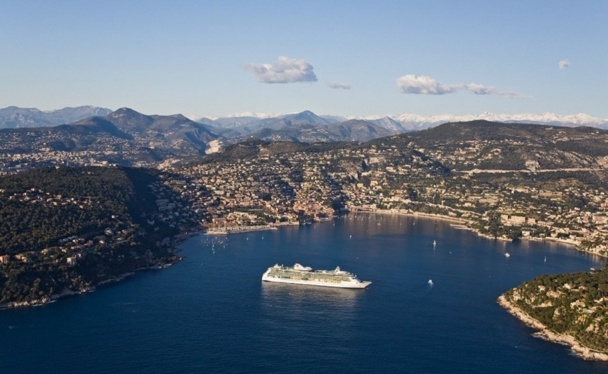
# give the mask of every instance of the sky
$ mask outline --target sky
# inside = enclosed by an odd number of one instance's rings
[[[113,109],[129,107],[146,114],[176,114],[215,117],[247,112],[284,114],[310,110],[318,114],[360,116],[414,113],[422,115],[500,113],[509,114],[528,113],[585,114],[608,119],[608,0],[565,1],[555,0],[500,1],[490,0],[443,1],[325,0],[289,1],[227,0],[159,1],[109,0],[65,1],[1,0],[0,5],[0,107],[15,106],[51,110],[88,104]]]

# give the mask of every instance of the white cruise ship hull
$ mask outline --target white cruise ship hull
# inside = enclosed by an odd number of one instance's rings
[[[297,284],[314,286],[325,287],[340,288],[361,289],[365,288],[373,282],[367,281],[361,281],[354,279],[355,280],[337,282],[333,281],[326,281],[311,279],[306,280],[298,279],[281,278],[275,277],[269,275],[270,269],[264,273],[262,277],[262,281],[280,283]]]

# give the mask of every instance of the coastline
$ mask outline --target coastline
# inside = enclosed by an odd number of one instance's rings
[[[441,215],[432,214],[428,213],[416,212],[411,212],[406,210],[396,209],[380,210],[382,209],[362,209],[355,207],[349,207],[350,213],[380,214],[397,215],[415,217],[420,217],[445,221],[452,222],[465,227],[470,230],[471,229],[463,225],[468,222],[464,219]]]
[[[299,226],[299,223],[295,223],[287,222],[288,223],[269,224],[265,225],[245,226],[234,226],[226,227],[210,228],[205,231],[195,232],[194,235],[201,233],[208,235],[225,235],[233,233],[237,234],[246,232],[261,231],[276,230],[280,227],[289,226]]]
[[[232,233],[240,233],[257,231],[276,230],[278,229],[274,226],[266,225],[259,225],[255,226],[238,226],[215,228],[209,229],[204,233],[207,235],[226,235]]]
[[[149,270],[166,268],[180,261],[181,257],[177,256],[177,260],[162,264],[156,264],[141,268],[136,269],[130,272],[101,281],[97,284],[78,291],[64,290],[61,293],[39,299],[29,301],[1,303],[0,310],[14,308],[33,306],[42,306],[53,302],[61,298],[74,295],[79,295],[95,291],[96,287],[108,283],[112,283],[120,281],[142,270]],[[279,227],[288,226],[300,226],[300,223],[288,222],[274,223],[265,225],[247,226],[238,226],[214,228],[199,228],[187,230],[178,234],[173,237],[173,253],[177,252],[179,245],[190,237],[203,234],[210,235],[227,235],[232,233],[236,234],[257,231],[277,230]],[[354,206],[349,212],[356,214],[360,213],[367,214],[399,215],[413,217],[419,217],[427,219],[449,222],[453,228],[463,230],[470,230],[479,236],[497,240],[509,240],[502,238],[496,238],[482,234],[467,225],[470,222],[465,219],[441,215],[395,209],[386,210],[374,209],[360,209]],[[578,250],[584,253],[594,254],[595,253],[580,250],[576,245],[558,239],[548,238],[541,239],[533,238],[521,238],[527,240],[549,240],[572,245]],[[334,219],[339,216],[333,216]]]
[[[469,221],[465,219],[441,215],[395,209],[386,210],[372,209],[359,209],[356,207],[352,207],[350,211],[352,213],[377,214],[391,214],[414,217],[420,217],[444,221],[453,223],[451,225],[454,229],[471,231],[478,236],[492,240],[509,242],[514,240],[502,237],[494,237],[490,235],[484,234],[473,228],[468,225]],[[571,246],[579,252],[604,258],[608,258],[608,255],[604,255],[594,252],[582,249],[576,243],[569,239],[564,239],[549,237],[542,238],[536,237],[520,237],[519,240],[525,241],[553,242],[565,245]]]
[[[46,297],[29,301],[15,302],[0,303],[0,310],[28,307],[34,307],[43,306],[54,302],[60,299],[71,296],[81,295],[93,292],[100,286],[121,281],[131,276],[140,271],[164,269],[173,265],[182,260],[182,257],[178,256],[174,261],[161,264],[156,264],[145,267],[137,268],[132,271],[103,280],[96,284],[76,291],[65,289],[61,292],[48,297]]]
[[[572,351],[579,357],[586,360],[603,361],[608,361],[608,354],[593,350],[583,345],[571,335],[556,333],[550,330],[543,324],[526,313],[521,309],[507,299],[503,293],[497,300],[498,304],[505,309],[512,315],[528,326],[539,331],[533,335],[548,341],[569,346]]]
[[[182,260],[181,256],[176,255],[175,260],[164,263],[152,264],[149,266],[138,268],[123,274],[118,275],[101,281],[94,285],[78,290],[71,290],[65,289],[61,292],[48,297],[26,301],[0,303],[0,310],[4,310],[18,308],[43,306],[54,302],[65,297],[81,295],[93,292],[100,286],[121,281],[131,276],[135,275],[139,271],[163,269],[171,266]],[[293,226],[293,223],[280,223],[280,224],[249,226],[243,226],[227,228],[205,229],[201,227],[184,231],[174,236],[172,242],[172,253],[175,254],[179,251],[179,245],[191,237],[204,234],[211,235],[226,235],[230,233],[241,233],[255,231],[276,230],[282,226]]]
[[[466,219],[443,215],[419,212],[399,209],[387,209],[348,207],[348,214],[371,214],[394,215],[417,217],[448,222],[454,229],[471,231],[480,237],[498,241],[509,242],[514,240],[504,237],[494,237],[490,235],[482,233],[468,224],[472,223]],[[196,230],[185,235],[178,235],[178,237],[188,237],[199,234],[214,235],[223,235],[257,231],[275,230],[280,227],[287,226],[301,226],[296,222],[285,222],[283,223],[271,223],[266,225],[248,226],[240,226],[209,228],[205,230]],[[524,241],[524,240],[545,242],[553,242],[565,245],[572,246],[575,250],[587,254],[607,258],[608,256],[580,248],[576,243],[569,239],[564,239],[549,237],[542,238],[536,237],[519,237],[518,239]],[[327,220],[335,219],[341,215],[336,215]],[[321,222],[324,220],[314,221]]]

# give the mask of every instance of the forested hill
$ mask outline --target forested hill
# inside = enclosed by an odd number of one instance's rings
[[[484,169],[529,170],[576,168],[604,168],[608,163],[608,131],[595,128],[585,127],[572,128],[524,124],[508,124],[484,121],[447,123],[430,129],[373,140],[368,144],[375,144],[379,147],[392,145],[399,148],[410,147],[423,150],[430,157],[442,162],[447,166],[459,170]]]
[[[52,296],[64,292],[80,292],[89,290],[100,282],[132,272],[140,268],[165,265],[176,260],[165,238],[176,234],[180,228],[174,221],[163,220],[162,202],[177,198],[163,183],[156,172],[143,169],[119,168],[47,168],[0,178],[0,302],[45,302]],[[183,227],[191,223],[183,221]]]
[[[586,272],[552,275],[542,275],[509,291],[504,295],[507,300],[541,323],[554,333],[570,335],[584,346],[598,352],[608,353],[608,266],[600,270],[593,270]]]

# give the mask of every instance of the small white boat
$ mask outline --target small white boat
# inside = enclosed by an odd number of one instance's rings
[[[507,251],[505,254],[506,259],[507,258],[511,257],[510,256],[510,255]]]
[[[427,283],[428,283],[429,286],[433,286],[434,284],[434,283],[430,278]]]

